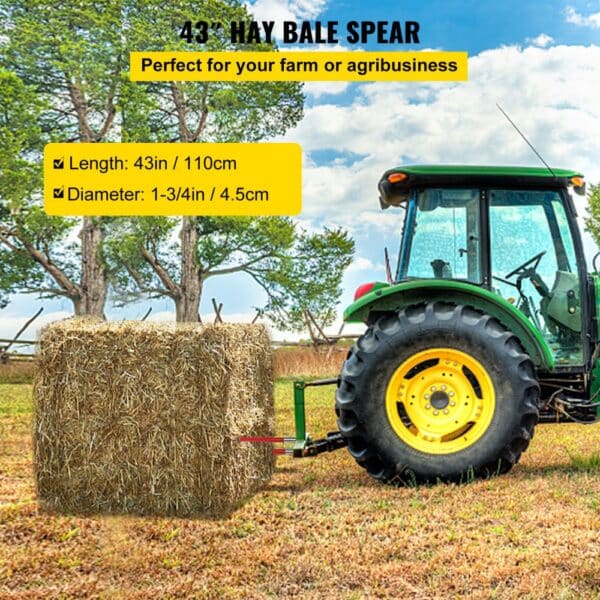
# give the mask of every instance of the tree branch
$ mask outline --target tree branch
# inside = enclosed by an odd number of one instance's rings
[[[172,82],[170,86],[173,99],[177,113],[179,129],[180,141],[187,142],[192,139],[192,134],[187,125],[185,103],[185,99],[179,87],[176,82]]]
[[[107,114],[103,124],[101,128],[96,137],[96,141],[101,141],[107,133],[113,122],[114,118],[116,114],[116,108],[113,101],[115,95],[117,82],[116,78],[117,74],[113,73],[114,77],[109,91],[106,103],[107,105]]]
[[[8,238],[15,235],[9,229],[4,226],[0,225],[0,243],[2,243],[6,246],[11,250],[15,252],[23,253],[24,251],[13,244]]]
[[[204,273],[204,277],[205,279],[211,276],[221,275],[228,274],[241,271],[247,271],[249,267],[258,262],[267,258],[275,257],[274,255],[269,253],[258,257],[243,264],[221,269],[210,271],[210,270]]]
[[[251,271],[246,271],[266,293],[269,299],[277,300],[276,296],[273,294],[271,289],[259,278]],[[289,312],[285,310],[282,306],[275,306],[275,311],[279,314],[281,319],[284,320],[289,318]]]
[[[61,296],[70,298],[69,294],[66,291],[59,288],[39,288],[26,286],[19,289],[20,292],[29,294],[32,293],[46,294],[50,294],[54,296]]]
[[[166,296],[173,297],[170,291],[163,288],[155,288],[147,286],[144,282],[141,273],[136,269],[128,263],[124,263],[125,268],[130,275],[133,280],[141,293],[153,294],[157,294],[162,296]]]
[[[89,142],[94,140],[95,136],[88,123],[87,118],[87,104],[85,98],[78,87],[71,81],[68,73],[64,73],[66,83],[70,99],[76,113],[78,121],[79,131],[81,141]]]
[[[164,268],[160,263],[156,256],[149,252],[146,248],[142,246],[141,251],[142,256],[152,268],[163,284],[171,297],[175,299],[181,297],[181,291],[180,286],[176,284]]]
[[[65,273],[50,259],[43,254],[30,242],[22,235],[15,233],[12,235],[23,245],[24,249],[31,259],[42,267],[56,282],[69,298],[75,299],[80,297],[81,293],[79,286],[73,283]]]
[[[205,127],[209,112],[207,105],[208,91],[209,87],[205,83],[204,88],[204,92],[202,97],[200,117],[198,124],[195,131],[193,135],[193,141],[197,141],[199,138]]]

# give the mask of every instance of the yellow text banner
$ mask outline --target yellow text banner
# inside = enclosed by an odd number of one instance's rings
[[[44,204],[47,214],[65,216],[184,216],[205,215],[238,216],[297,215],[301,210],[301,177],[302,155],[300,145],[291,143],[50,143],[44,149]]]
[[[466,81],[468,77],[468,56],[466,52],[370,52],[354,51],[308,52],[304,51],[280,52],[131,52],[130,57],[130,76],[133,81],[362,81]]]

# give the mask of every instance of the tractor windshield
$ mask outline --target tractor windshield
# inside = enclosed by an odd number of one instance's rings
[[[399,278],[447,278],[467,280],[476,283],[481,283],[480,236],[480,189],[436,189],[430,188],[417,193],[409,204],[399,268]]]

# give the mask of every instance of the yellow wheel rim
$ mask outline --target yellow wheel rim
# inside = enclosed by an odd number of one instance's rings
[[[432,348],[415,354],[403,362],[392,375],[386,391],[386,410],[389,422],[400,439],[413,448],[429,454],[446,454],[460,451],[474,444],[488,429],[495,411],[495,392],[491,377],[481,363],[470,355],[451,348]]]

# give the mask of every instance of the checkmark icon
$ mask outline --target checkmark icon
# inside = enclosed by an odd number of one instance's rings
[[[59,187],[61,188],[54,188],[53,193],[54,200],[55,199],[60,199],[64,198],[64,187]]]
[[[53,168],[56,169],[64,169],[64,158],[53,159]]]

